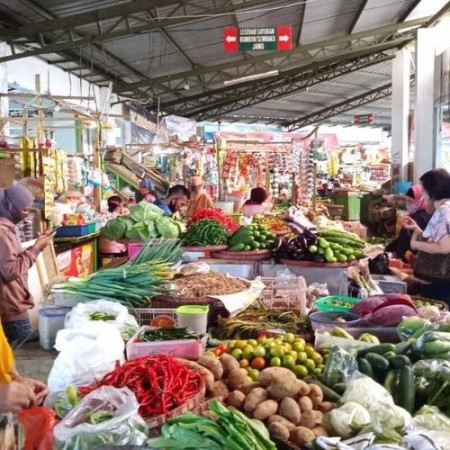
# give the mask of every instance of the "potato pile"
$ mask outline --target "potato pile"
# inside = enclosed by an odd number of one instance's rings
[[[224,354],[219,358],[204,355],[197,363],[187,362],[192,368],[200,371],[204,374],[209,396],[221,400],[230,407],[234,407],[245,413],[251,418],[265,423],[272,437],[281,441],[289,441],[300,447],[320,436],[327,436],[326,430],[321,426],[322,415],[336,406],[330,402],[324,401],[323,393],[319,386],[297,379],[294,373],[288,369],[279,367],[270,367],[261,371],[259,382],[253,382],[248,376],[246,370],[239,367],[238,361],[228,354]]]

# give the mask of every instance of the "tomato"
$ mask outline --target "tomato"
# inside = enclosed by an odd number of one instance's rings
[[[266,362],[264,358],[262,357],[256,357],[252,360],[251,364],[252,368],[260,370],[263,370],[266,366]]]
[[[161,315],[156,317],[151,321],[150,326],[154,327],[163,328],[174,328],[176,324],[175,320],[171,317],[169,316]]]

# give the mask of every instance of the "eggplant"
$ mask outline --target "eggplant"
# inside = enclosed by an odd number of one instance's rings
[[[325,261],[324,257],[321,255],[317,253],[316,253],[314,254],[313,255],[313,261],[319,263],[324,263]]]
[[[297,241],[299,245],[302,249],[306,251],[308,247],[307,239],[306,239],[305,235],[301,235],[297,236]]]
[[[283,247],[285,243],[285,240],[281,237],[277,237],[275,243],[274,251],[280,251]]]
[[[296,223],[292,222],[288,222],[288,225],[291,229],[294,232],[298,235],[302,235],[304,231],[302,227],[301,227]]]

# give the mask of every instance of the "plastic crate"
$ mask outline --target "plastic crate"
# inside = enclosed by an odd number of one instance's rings
[[[78,303],[83,302],[83,301],[82,297],[75,294],[70,293],[66,292],[62,292],[55,290],[52,293],[54,298],[54,302],[52,303],[56,306],[63,307],[73,307],[77,305]],[[99,295],[99,299],[101,299],[101,292]]]
[[[407,294],[407,283],[400,280],[396,276],[382,275],[372,275],[372,279],[376,282],[384,294],[392,294],[396,293],[401,294]]]
[[[129,360],[152,355],[165,354],[180,358],[195,360],[199,359],[202,355],[206,347],[208,336],[206,333],[201,339],[190,339],[150,342],[135,342],[135,338],[142,332],[152,328],[144,325],[133,337],[127,344],[126,348],[127,358]]]
[[[343,296],[327,296],[316,300],[315,305],[318,311],[322,311],[327,312],[325,311],[340,312],[347,312],[356,304],[361,300],[358,298]],[[337,301],[351,303],[353,306],[336,305],[333,303]]]
[[[87,224],[88,230],[88,234],[91,234],[96,232],[96,223],[94,222],[90,223]]]
[[[87,225],[71,225],[63,226],[59,227],[56,231],[55,237],[77,237],[86,235],[90,234],[89,229],[89,225],[85,224]]]
[[[259,279],[266,285],[260,295],[260,299],[266,308],[274,310],[291,311],[301,312],[301,298],[306,299],[306,289],[301,289],[301,287],[306,285],[304,280],[298,280],[304,277],[283,277],[279,278],[269,277],[263,277]]]
[[[360,220],[361,203],[361,199],[358,193],[349,192],[347,193],[338,193],[332,196],[335,204],[344,206],[342,214],[342,219],[344,220],[355,221]]]
[[[153,319],[159,316],[167,316],[173,318],[176,322],[176,309],[172,308],[137,308],[129,311],[134,315],[139,325],[139,326],[150,325]]]

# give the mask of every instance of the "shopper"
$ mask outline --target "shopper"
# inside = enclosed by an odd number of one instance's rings
[[[135,195],[136,197],[136,202],[141,202],[139,201],[145,200],[149,202],[150,203],[154,203],[157,197],[156,196],[155,188],[154,184],[152,180],[148,178],[144,178],[140,183],[139,188]]]
[[[186,217],[190,218],[196,214],[200,210],[214,207],[213,201],[204,189],[203,184],[202,178],[198,176],[191,177],[190,185],[191,197],[188,204],[186,213]]]
[[[127,253],[127,248],[125,244],[122,244],[115,241],[108,240],[104,236],[100,236],[99,241],[99,251],[101,259],[106,258],[125,256]],[[118,196],[112,196],[107,199],[108,207],[108,218],[113,219],[123,214],[124,210],[122,199]]]
[[[418,184],[411,187],[406,193],[405,198],[408,217],[414,220],[421,229],[424,230],[431,218],[432,214],[427,209],[427,203],[424,197],[424,190],[422,185]],[[396,257],[407,262],[405,256],[408,251],[411,251],[411,242],[412,232],[404,227],[402,227],[397,238],[390,243],[386,248],[386,251],[394,253]]]
[[[170,188],[166,198],[157,198],[154,204],[163,210],[166,215],[170,216],[173,214],[181,212],[188,205],[191,194],[188,188],[187,188],[181,184],[177,184]]]
[[[244,203],[241,209],[243,215],[248,218],[252,217],[256,214],[261,214],[270,209],[270,205],[268,203],[269,196],[266,190],[262,187],[258,187],[252,189],[250,193],[250,198],[246,201]],[[254,207],[259,207],[261,208],[256,208],[256,212]]]
[[[24,219],[26,210],[30,207],[33,201],[33,196],[24,186],[15,185],[6,189],[0,189],[0,316],[6,336],[12,345],[25,341],[32,333],[28,314],[28,310],[34,307],[34,302],[28,287],[28,271],[34,263],[40,252],[45,249],[53,237],[53,231],[49,230],[41,235],[36,241],[34,245],[22,252],[16,225]]]
[[[402,225],[407,229],[412,231],[411,246],[412,249],[431,254],[442,255],[446,255],[450,254],[450,174],[443,169],[435,169],[427,172],[420,178],[424,191],[424,200],[435,210],[428,224],[424,230],[411,217],[407,217],[402,220]],[[446,301],[450,301],[450,280],[424,285],[421,292],[422,296]]]

